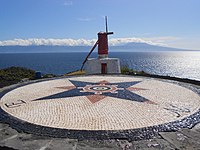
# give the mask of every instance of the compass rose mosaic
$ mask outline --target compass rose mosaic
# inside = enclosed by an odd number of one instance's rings
[[[120,137],[124,136],[124,133],[135,133],[133,134],[127,134],[134,136],[138,134],[140,136],[149,132],[149,135],[153,135],[154,131],[163,131],[174,130],[183,127],[190,127],[199,122],[200,95],[193,89],[185,87],[180,84],[157,80],[155,79],[124,76],[83,76],[79,77],[62,78],[34,83],[18,87],[2,95],[0,103],[0,111],[1,115],[0,119],[11,124],[15,123],[15,128],[31,133],[61,137],[73,137],[82,136],[86,138],[91,136],[96,137],[106,137],[103,135],[109,135],[109,137]],[[76,134],[82,132],[85,134]]]
[[[80,96],[85,96],[93,103],[97,102],[107,97],[107,96],[111,97],[118,98],[126,100],[130,100],[140,102],[147,102],[151,103],[149,100],[139,95],[134,93],[134,91],[147,90],[147,89],[133,87],[131,86],[136,85],[142,81],[125,82],[117,83],[109,83],[109,82],[105,80],[96,83],[90,82],[86,82],[80,81],[68,80],[74,85],[72,86],[55,87],[57,88],[66,90],[66,91],[45,97],[43,97],[35,100],[43,100],[61,98],[71,97]]]

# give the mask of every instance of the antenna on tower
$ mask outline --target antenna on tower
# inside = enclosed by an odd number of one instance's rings
[[[106,34],[109,35],[109,34],[113,34],[113,32],[108,32],[108,25],[107,16],[105,16],[105,20],[106,30]]]
[[[107,20],[107,16],[105,16],[106,29],[106,33],[108,33],[108,27]]]

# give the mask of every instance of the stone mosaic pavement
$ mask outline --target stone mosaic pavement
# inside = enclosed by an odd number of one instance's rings
[[[16,88],[2,95],[0,103],[1,109],[1,119],[10,124],[18,130],[39,135],[46,135],[56,137],[60,137],[97,139],[122,138],[139,140],[151,138],[159,132],[166,131],[172,131],[186,127],[190,128],[199,122],[199,117],[200,97],[197,89],[187,86],[178,83],[150,78],[123,76],[81,76],[79,77],[62,78],[30,84]]]

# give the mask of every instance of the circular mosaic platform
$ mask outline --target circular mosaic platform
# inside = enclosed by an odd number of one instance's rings
[[[141,129],[153,128],[155,130],[164,129],[164,126],[168,128],[187,126],[193,122],[192,117],[195,118],[198,114],[200,106],[200,96],[195,92],[190,89],[169,82],[165,82],[153,79],[124,76],[83,76],[81,77],[74,77],[57,79],[30,84],[14,89],[7,93],[2,97],[0,102],[1,110],[6,116],[14,120],[16,124],[24,124],[22,125],[16,125],[23,130],[32,130],[44,134],[56,134],[52,131],[69,131],[67,135],[68,137],[70,131],[77,132],[83,131],[85,132],[108,133],[115,133],[123,131],[135,131]],[[187,120],[189,117],[189,123]]]

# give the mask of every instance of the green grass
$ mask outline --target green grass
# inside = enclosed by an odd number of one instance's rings
[[[141,75],[145,76],[149,74],[143,71],[136,71],[132,69],[128,68],[128,66],[122,66],[121,69],[121,74],[130,75]]]
[[[0,88],[13,84],[15,84],[19,82],[23,79],[26,78],[30,79],[34,79],[35,75],[35,71],[30,69],[28,69],[21,67],[8,67],[10,68],[1,69],[0,72]]]
[[[85,75],[85,71],[81,70],[83,71],[80,70],[79,70],[65,74],[65,76],[69,76],[78,75]]]

